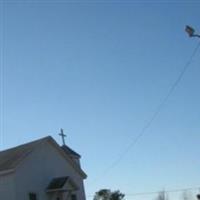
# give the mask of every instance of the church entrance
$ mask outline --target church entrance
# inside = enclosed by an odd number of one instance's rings
[[[52,200],[71,200],[71,196],[69,192],[56,192],[49,194],[49,198],[47,199]]]
[[[64,200],[63,197],[62,193],[60,193],[60,194],[56,192],[57,193],[51,194],[49,199],[52,200]]]
[[[77,185],[75,184],[73,180],[69,179],[71,178],[67,176],[65,177],[61,177],[53,178],[48,186],[46,191],[49,197],[49,200],[71,200],[73,196],[73,200],[76,200],[76,196],[75,194],[78,189]]]

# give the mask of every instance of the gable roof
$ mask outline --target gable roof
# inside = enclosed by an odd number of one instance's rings
[[[64,177],[60,177],[52,179],[50,183],[47,188],[47,190],[59,189],[63,187],[69,178],[68,176]]]
[[[64,176],[66,177],[57,177],[52,179],[48,186],[46,190],[48,192],[60,190],[64,189],[63,188],[65,184],[66,186],[66,183],[69,183],[73,188],[73,190],[77,190],[78,188],[78,187],[75,183],[69,176]]]
[[[22,159],[31,152],[32,152],[35,147],[43,140],[45,139],[46,138],[42,139],[28,143],[12,148],[2,151],[0,151],[0,171],[9,170],[15,168]]]
[[[7,171],[14,169],[21,163],[23,159],[33,151],[35,150],[37,146],[45,142],[47,142],[55,147],[71,165],[83,178],[86,178],[87,176],[77,164],[56,142],[51,136],[47,136],[47,137],[31,142],[9,149],[2,151],[0,151],[0,172]]]
[[[63,145],[61,148],[69,155],[73,157],[73,156],[79,158],[81,158],[81,156],[76,152],[66,145]]]

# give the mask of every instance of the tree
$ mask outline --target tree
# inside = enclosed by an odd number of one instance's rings
[[[110,198],[110,200],[124,200],[122,199],[126,196],[123,194],[118,190],[113,192],[112,191]]]
[[[185,200],[192,200],[192,196],[190,192],[188,191],[183,191],[182,195],[182,199]]]
[[[157,197],[156,200],[168,200],[168,196],[165,191],[161,191],[161,193],[160,191]]]
[[[110,189],[103,189],[99,190],[99,191],[95,193],[94,200],[123,200],[125,196],[125,195],[120,192],[119,190],[115,191],[111,191]]]

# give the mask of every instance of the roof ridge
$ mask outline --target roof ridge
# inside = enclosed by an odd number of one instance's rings
[[[34,140],[30,142],[23,143],[19,145],[6,149],[5,149],[1,151],[0,150],[0,154],[6,152],[7,151],[14,150],[18,148],[20,148],[24,146],[29,145],[36,143],[40,143],[42,141],[52,138],[51,136],[47,136],[39,139]]]

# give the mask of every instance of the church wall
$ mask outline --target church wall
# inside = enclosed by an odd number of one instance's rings
[[[55,148],[48,143],[40,145],[40,147],[29,155],[22,163],[17,170],[16,177],[17,185],[16,183],[17,199],[24,200],[28,200],[28,192],[34,192],[38,194],[38,200],[47,200],[48,198],[45,191],[46,188],[52,179],[56,177],[66,176],[70,176],[78,186],[79,186],[80,190],[77,194],[77,200],[85,200],[85,196],[82,178],[80,176],[74,169]]]
[[[15,186],[14,181],[15,181],[13,172],[12,174],[1,175],[0,178],[0,199],[5,200],[18,200],[15,197]]]

